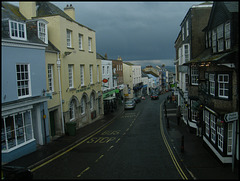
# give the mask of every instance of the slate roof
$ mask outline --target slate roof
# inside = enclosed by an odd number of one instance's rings
[[[19,8],[18,7],[8,3],[4,2],[2,2],[2,19],[1,23],[2,27],[1,26],[2,30],[1,34],[2,36],[1,38],[5,40],[13,40],[12,38],[10,38],[9,26],[8,19],[13,20],[19,22],[26,23],[26,18],[19,12]],[[19,40],[14,40],[16,42],[22,42],[39,44],[46,45],[46,44],[37,37],[38,36],[34,34],[34,32],[29,29],[27,25],[26,27],[27,33],[27,41]]]
[[[37,1],[36,6],[37,4],[37,17],[43,17],[59,15],[65,18],[70,21],[77,23],[77,24],[90,30],[95,32],[94,30],[88,27],[81,24],[74,20],[63,11],[59,8],[53,4],[49,2],[43,1]]]
[[[237,12],[239,12],[238,5],[239,4],[238,1],[227,1],[223,2],[228,10],[228,11],[232,13]]]

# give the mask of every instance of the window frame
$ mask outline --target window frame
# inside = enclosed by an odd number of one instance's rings
[[[225,23],[224,28],[225,32],[224,30],[225,40],[225,46],[226,50],[227,50],[231,48],[231,25],[229,21]]]
[[[74,88],[74,72],[73,74],[74,70],[74,65],[72,64],[68,64],[68,73],[69,83],[69,87],[70,89]]]
[[[90,84],[93,84],[93,65],[91,63],[89,66],[90,80]]]
[[[54,72],[53,74],[54,70],[53,72],[54,68],[54,64],[48,64],[48,85],[49,91],[54,92]]]
[[[230,87],[230,75],[228,74],[218,74],[218,97],[220,98],[229,99]],[[228,81],[224,81],[225,77],[224,79],[225,76],[228,77]],[[220,80],[220,76],[223,76],[223,81]],[[225,92],[226,90],[228,94],[226,97]],[[223,91],[223,94],[221,94],[221,91]],[[224,87],[221,87],[221,83],[223,86]]]
[[[223,149],[224,135],[224,128],[217,126],[217,133],[218,143],[218,147],[223,153]],[[221,122],[219,119],[218,122]]]
[[[22,40],[27,40],[26,24],[24,23],[19,22],[11,20],[9,20],[9,34],[11,39]],[[22,25],[23,27],[23,31],[20,33],[22,29],[20,31],[19,25]],[[15,24],[16,24],[15,30],[14,28],[13,30],[12,24],[12,23]],[[14,35],[12,35],[12,34],[14,30]],[[22,34],[23,33],[24,38],[23,36],[22,38]]]
[[[217,34],[216,29],[213,29],[212,32],[212,49],[213,53],[217,52],[217,36],[216,38]]]
[[[67,38],[66,36],[67,44],[67,48],[72,48],[72,31],[68,29],[66,30],[67,34]]]
[[[38,21],[37,24],[38,34],[38,38],[44,42],[46,44],[48,44],[48,37],[47,24],[46,23],[42,21]],[[44,32],[40,31],[43,30],[44,30]],[[44,27],[45,28],[42,27],[43,25]]]
[[[81,86],[85,86],[84,75],[84,71],[85,73],[84,69],[85,67],[82,63],[80,66],[80,76]]]
[[[79,50],[83,50],[83,34],[79,34],[81,33],[77,34],[79,35]]]
[[[5,141],[5,148],[4,150],[2,146],[2,153],[9,152],[18,148],[23,145],[27,144],[32,141],[35,140],[34,138],[32,120],[32,114],[31,110],[26,110],[24,111],[8,115],[2,117],[3,128],[2,129],[2,145],[3,147]],[[12,117],[12,124],[10,129],[7,128],[7,122],[6,124],[7,118],[8,118]],[[18,116],[21,115],[22,122],[22,126],[20,128],[16,116]],[[11,140],[12,136],[13,138],[13,146],[12,144],[10,148],[9,136]],[[22,137],[20,142],[18,138],[19,138]],[[29,119],[26,119],[27,115],[28,116]]]
[[[88,37],[88,51],[91,52],[92,52],[92,38],[90,37]]]
[[[30,64],[22,63],[18,64],[16,64],[16,77],[17,90],[17,94],[19,99],[29,97],[32,95],[31,88],[30,66]],[[26,76],[26,72],[27,74],[27,79],[23,79],[22,80],[22,75],[25,78]],[[25,91],[25,95],[21,95],[23,94],[23,88]],[[17,66],[21,66],[19,68],[20,72],[18,72],[18,68]],[[22,66],[24,66],[24,70],[22,72]],[[27,65],[27,71],[25,71],[26,67]],[[19,77],[21,78],[19,81]],[[28,89],[28,93],[27,95],[27,91]],[[19,91],[20,89],[21,93]],[[20,81],[20,86],[19,84]],[[26,84],[27,82],[27,86]]]
[[[197,67],[193,66],[191,66],[191,85],[198,85],[199,72]]]
[[[211,135],[211,139],[214,144],[216,141],[216,116],[212,114],[210,114],[210,121]]]
[[[209,73],[209,94],[213,96],[215,96],[216,85],[215,78],[215,74],[213,74]]]
[[[206,110],[204,111],[204,115],[205,129],[205,135],[209,137],[210,131],[210,130],[209,127],[210,129],[209,125],[210,117],[210,113]]]

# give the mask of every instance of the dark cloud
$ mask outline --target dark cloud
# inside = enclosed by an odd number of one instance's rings
[[[52,2],[62,9],[68,4],[72,4],[75,8],[76,20],[80,23],[90,27],[96,31],[96,38],[97,52],[101,54],[107,53],[108,57],[115,58],[119,56],[126,60],[139,60],[174,59],[175,55],[174,43],[180,30],[180,24],[190,7],[194,4],[199,4],[200,2],[171,2]]]
[[[200,4],[202,2],[193,2],[185,1],[187,2],[169,1],[163,2],[159,1],[147,2],[107,2],[83,2],[79,1],[67,2],[60,1],[62,2],[53,1],[52,3],[56,5],[63,10],[67,4],[72,4],[75,10],[76,21],[95,30],[96,32],[96,40],[97,52],[103,55],[107,53],[109,58],[116,58],[120,56],[125,60],[147,60],[168,59],[173,61],[175,57],[174,43],[180,30],[180,25],[187,12],[192,5]]]

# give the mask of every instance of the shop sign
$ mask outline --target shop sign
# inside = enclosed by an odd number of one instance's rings
[[[224,118],[226,122],[231,122],[237,120],[238,120],[238,112],[233,112],[231,113],[226,114],[225,113]]]

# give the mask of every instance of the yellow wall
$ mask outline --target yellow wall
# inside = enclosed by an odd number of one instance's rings
[[[123,92],[124,95],[127,94],[129,95],[124,97],[126,98],[133,98],[133,87],[132,68],[131,66],[124,63],[123,64],[123,74],[124,84],[125,86]],[[128,90],[127,86],[128,84],[131,89],[131,94],[128,94]]]
[[[41,19],[44,19],[49,22],[48,25],[48,30],[49,40],[60,50],[61,70],[62,97],[64,101],[63,106],[63,112],[69,111],[69,106],[71,99],[73,95],[77,97],[80,104],[83,93],[87,93],[87,102],[89,102],[91,92],[94,90],[96,94],[95,95],[95,99],[98,95],[97,92],[101,90],[101,64],[100,60],[97,64],[96,52],[95,32],[74,22],[69,21],[62,17],[58,15],[54,16],[48,17],[41,17]],[[74,83],[74,88],[69,90],[68,65],[73,63]],[[81,87],[80,76],[80,64],[84,64],[85,68],[84,80],[86,87]],[[73,32],[71,34],[72,48],[67,48],[67,28]],[[90,74],[89,67],[91,63],[93,66],[93,85],[90,85]],[[83,50],[79,50],[79,33],[83,35]],[[92,38],[92,45],[91,52],[88,51],[88,37]],[[99,67],[99,84],[97,81],[97,65],[98,63]],[[53,99],[49,106],[57,104]],[[71,52],[71,54],[65,56],[64,52]],[[83,92],[83,88],[88,89]],[[69,120],[65,120],[66,123]],[[57,68],[56,71],[57,74]]]

